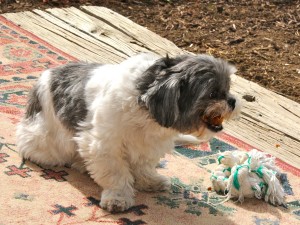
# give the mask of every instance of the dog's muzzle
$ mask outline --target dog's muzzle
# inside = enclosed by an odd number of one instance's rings
[[[211,117],[207,117],[207,116],[203,118],[203,119],[205,123],[207,128],[210,130],[214,132],[219,132],[224,129],[222,125],[224,118],[223,116],[219,115],[220,116]],[[231,112],[234,111],[234,110],[236,106],[236,99],[232,97],[230,97],[227,101],[227,103],[229,107]]]

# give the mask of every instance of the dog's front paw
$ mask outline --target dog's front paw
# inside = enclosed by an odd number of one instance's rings
[[[171,184],[170,180],[166,177],[158,175],[152,177],[151,176],[145,177],[144,177],[141,179],[137,179],[135,183],[135,188],[140,191],[155,192],[161,191],[165,191],[170,189]]]
[[[120,191],[112,190],[103,190],[100,203],[100,207],[103,209],[106,209],[107,211],[116,213],[117,212],[122,212],[133,206],[134,203],[133,196],[129,196],[125,194]]]

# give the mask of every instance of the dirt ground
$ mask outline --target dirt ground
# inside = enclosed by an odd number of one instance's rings
[[[41,9],[52,7],[61,7],[87,5],[97,5],[107,7],[129,18],[139,24],[174,42],[179,47],[195,53],[208,53],[228,60],[237,66],[239,75],[300,103],[300,0],[205,0],[104,0],[100,1],[96,0],[1,0],[0,13],[15,12],[26,10]]]

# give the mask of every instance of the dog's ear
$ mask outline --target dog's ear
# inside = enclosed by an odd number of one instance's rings
[[[139,101],[140,105],[144,105],[149,111],[153,118],[162,126],[167,127],[171,127],[175,122],[179,114],[178,99],[179,101],[180,93],[181,78],[177,74],[172,72],[171,68],[176,64],[178,60],[175,60],[167,56],[159,60],[145,72],[138,84],[138,88],[141,92],[141,96],[139,97]]]
[[[170,77],[163,81],[159,82],[154,86],[142,97],[145,101],[145,105],[148,109],[150,113],[161,126],[167,127],[171,127],[175,122],[179,114],[178,102],[180,95],[180,81],[175,77]]]

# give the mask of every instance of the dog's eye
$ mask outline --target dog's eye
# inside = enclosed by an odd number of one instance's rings
[[[211,92],[210,94],[210,98],[212,98],[212,99],[217,97],[217,92]]]

